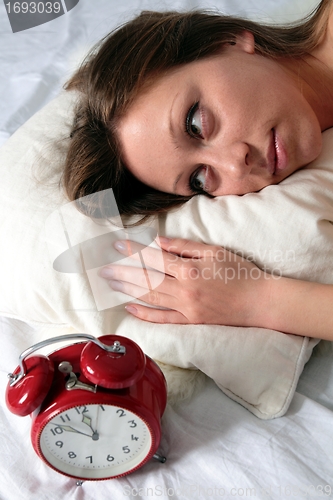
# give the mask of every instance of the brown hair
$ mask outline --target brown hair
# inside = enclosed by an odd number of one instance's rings
[[[273,58],[283,57],[298,58],[310,52],[318,43],[326,28],[331,0],[322,0],[314,12],[301,23],[284,26],[262,25],[251,21],[209,12],[195,11],[185,13],[173,12],[145,12],[108,35],[94,48],[66,85],[67,90],[78,90],[80,94],[63,176],[63,183],[69,199],[74,200],[112,187],[121,216],[142,215],[141,222],[151,216],[186,202],[190,197],[164,193],[143,184],[133,176],[123,163],[116,132],[117,122],[140,92],[171,68],[216,54],[227,43],[234,43],[236,36],[246,29],[254,34],[256,53]],[[108,217],[106,209],[98,215]],[[97,207],[90,208],[92,215]]]

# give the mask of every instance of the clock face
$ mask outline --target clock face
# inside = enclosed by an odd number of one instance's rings
[[[49,421],[42,430],[39,443],[41,451],[47,462],[57,470],[73,477],[91,479],[99,479],[117,476],[128,472],[137,467],[148,456],[152,443],[152,436],[147,424],[136,414],[126,409],[111,405],[103,404],[88,404],[67,409]]]

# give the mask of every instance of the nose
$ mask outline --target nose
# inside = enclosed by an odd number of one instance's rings
[[[215,144],[211,151],[211,160],[210,164],[222,173],[224,173],[235,180],[240,180],[248,175],[251,171],[250,152],[250,148],[247,143],[238,141],[228,146],[226,145]]]

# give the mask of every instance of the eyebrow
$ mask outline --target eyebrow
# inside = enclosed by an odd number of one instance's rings
[[[174,182],[173,186],[173,190],[175,193],[176,194],[177,194],[176,191],[177,184],[180,179],[182,175],[182,171],[180,174],[178,174]]]
[[[178,96],[179,96],[179,92],[177,92],[171,104],[170,109],[168,127],[168,129],[171,140],[175,147],[175,149],[179,149],[180,145],[178,141],[176,136],[175,131],[173,124],[172,116],[175,102]],[[184,172],[180,172],[177,176],[173,184],[173,190],[176,195],[176,191],[177,185],[183,173]]]
[[[171,104],[169,116],[168,128],[169,134],[173,144],[175,145],[175,149],[179,149],[180,145],[177,139],[177,137],[175,133],[175,128],[173,127],[172,114],[173,109],[176,98],[180,95],[179,91],[175,96]],[[174,194],[178,194],[176,191],[177,185],[184,173],[184,171],[181,171],[177,176],[173,184],[173,190]],[[190,194],[184,196],[188,196],[192,195],[197,194],[199,193],[197,192],[192,189],[190,189]]]

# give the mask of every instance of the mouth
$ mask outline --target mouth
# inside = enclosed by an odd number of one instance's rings
[[[275,129],[275,128],[272,129],[273,135],[273,140],[272,140],[274,152],[274,170],[273,175],[277,175],[282,171],[286,169],[288,165],[288,160],[285,148],[280,138]]]
[[[216,184],[216,180],[214,176],[214,174],[211,167],[207,165],[206,164],[203,168],[202,176],[203,180],[203,189],[207,194],[211,194],[209,193],[214,190],[214,184]]]
[[[272,132],[269,147],[266,164],[266,167],[270,175],[275,175],[277,168],[277,163],[278,159],[276,141],[276,137],[275,130],[274,128],[270,131]]]

